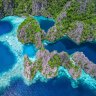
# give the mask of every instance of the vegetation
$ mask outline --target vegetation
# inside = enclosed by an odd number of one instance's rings
[[[18,35],[17,36],[20,42],[25,43],[35,43],[36,42],[35,37],[36,33],[41,32],[41,31],[40,27],[38,23],[34,18],[30,17],[29,17],[27,18],[26,18],[24,22],[19,26],[18,31]]]
[[[27,15],[32,14],[32,0],[14,0],[14,10],[13,11],[16,16],[17,14],[20,15],[24,15],[27,16],[25,15],[29,16]]]
[[[74,71],[78,73],[78,72],[80,69],[81,68],[77,65],[73,64],[73,62],[71,60],[70,62],[64,65],[64,67],[68,69],[69,70],[70,69],[74,69]]]
[[[49,64],[51,68],[58,67],[61,65],[61,59],[59,55],[57,54],[56,54],[48,61],[48,65]]]
[[[2,0],[0,0],[0,11],[3,6],[2,1]]]
[[[86,40],[91,38],[92,40],[96,39],[96,29],[95,31],[96,27],[96,10],[95,12],[96,7],[95,0],[90,0],[85,4],[84,5],[85,1],[81,0],[80,2],[76,0],[72,0],[71,3],[70,7],[65,11],[66,10],[62,10],[60,11],[61,13],[64,12],[66,13],[66,17],[61,20],[59,23],[57,20],[55,25],[57,30],[57,31],[54,36],[55,36],[54,41],[58,40],[58,38],[60,38],[64,36],[65,35],[71,34],[69,33],[72,29],[73,30],[77,27],[76,22],[82,22],[84,27],[82,34],[80,38],[81,42],[84,41],[88,41]],[[48,36],[51,34],[48,34],[47,37],[48,40],[52,40],[50,38],[52,37]],[[53,33],[54,31],[51,27],[50,31],[52,31],[49,33]],[[56,5],[55,2],[53,7]],[[58,14],[59,14],[59,12],[55,12]],[[58,15],[54,16],[56,17],[57,16],[58,18]],[[54,12],[53,10],[52,12]]]
[[[37,68],[41,73],[43,69],[42,66],[42,59],[40,59],[42,58],[38,59],[36,63],[37,63],[37,67],[39,68]]]
[[[47,9],[50,14],[51,14],[54,19],[58,18],[57,17],[60,13],[66,3],[67,2],[71,0],[48,0],[48,5]]]

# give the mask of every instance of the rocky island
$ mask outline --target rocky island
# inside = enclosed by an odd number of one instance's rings
[[[39,0],[33,0],[34,4],[34,5],[32,8],[32,14],[37,15],[41,15],[54,18],[55,20],[55,25],[53,26],[46,32],[45,31],[41,29],[39,23],[35,20],[33,16],[27,16],[27,17],[23,23],[22,22],[18,29],[18,34],[17,36],[19,41],[23,43],[24,44],[33,43],[38,48],[38,52],[36,54],[36,61],[34,62],[30,61],[29,57],[27,56],[24,57],[24,76],[30,80],[32,80],[34,77],[37,71],[40,71],[42,75],[46,77],[46,78],[50,78],[54,77],[58,74],[58,70],[59,66],[62,66],[66,68],[71,76],[75,79],[79,78],[81,74],[81,70],[83,70],[87,73],[94,78],[96,78],[96,67],[94,63],[88,60],[88,58],[81,52],[76,52],[71,56],[65,52],[58,53],[57,51],[50,52],[46,49],[44,48],[43,41],[46,40],[54,43],[64,36],[68,36],[70,38],[78,44],[79,44],[85,41],[94,41],[96,38],[96,30],[95,32],[96,26],[95,5],[94,3],[89,0],[83,1],[74,0],[70,1],[63,0],[61,1],[65,3],[63,5],[58,1],[62,6],[62,9],[60,6],[58,10],[56,10],[58,14],[57,15],[55,11],[54,14],[49,7],[49,4],[51,8],[55,7],[58,8],[55,4],[53,7],[51,3],[50,5],[51,0],[47,1],[48,0],[37,1]],[[55,3],[55,1],[54,0],[51,2]],[[45,9],[47,9],[46,13],[45,10]],[[73,13],[74,15],[74,16],[72,15]],[[90,6],[90,10],[89,8]]]
[[[80,77],[81,71],[82,70],[83,70],[87,73],[94,78],[96,78],[96,64],[95,64],[89,60],[88,59],[82,52],[75,52],[75,53],[71,55],[67,54],[69,53],[63,52],[60,53],[56,51],[50,52],[46,49],[45,48],[43,43],[41,43],[45,40],[49,41],[52,43],[56,42],[57,41],[64,36],[67,36],[78,44],[82,43],[83,42],[90,42],[88,41],[94,42],[96,39],[96,1],[94,0],[47,0],[27,0],[25,3],[25,0],[17,1],[19,0],[1,0],[0,3],[0,18],[2,18],[5,16],[12,15],[16,15],[24,17],[26,17],[26,19],[22,22],[18,28],[17,35],[18,40],[23,44],[27,44],[31,43],[35,45],[38,50],[38,52],[36,54],[36,61],[34,62],[33,63],[27,55],[24,56],[24,76],[30,80],[32,80],[34,77],[37,71],[39,70],[43,76],[44,75],[47,78],[51,78],[56,76],[58,74],[58,70],[59,66],[61,66],[65,67],[73,78],[76,79]],[[35,20],[34,16],[44,16],[48,18],[52,18],[55,20],[55,24],[46,32],[40,28],[40,25],[37,20]]]

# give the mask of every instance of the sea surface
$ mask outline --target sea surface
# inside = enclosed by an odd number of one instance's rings
[[[25,54],[29,55],[30,58],[34,58],[35,54],[36,54],[37,50],[33,44],[30,44],[24,45],[19,42],[16,36],[18,27],[24,20],[26,18],[23,18],[15,16],[10,16],[3,18],[0,22],[0,96],[96,96],[96,81],[87,74],[83,72],[82,71],[82,75],[78,81],[74,81],[69,75],[67,70],[61,68],[60,71],[60,75],[58,72],[58,76],[45,82],[41,77],[39,78],[40,75],[37,74],[36,76],[37,80],[36,82],[30,85],[27,84],[22,75],[23,73],[22,74],[23,67],[22,69],[23,63],[23,57]],[[67,37],[65,37],[55,43],[48,44],[48,45],[44,47],[46,48],[50,51],[57,50],[58,52],[65,51],[69,53],[70,54],[72,54],[77,51],[84,52],[84,53],[92,62],[96,63],[96,44],[87,42],[80,45],[75,44],[74,42]],[[41,28],[47,32],[50,27],[54,25],[54,20],[46,18],[42,16],[36,16],[36,21],[37,19],[39,23],[41,27]]]
[[[72,54],[75,52],[80,51],[78,52],[83,52],[88,59],[96,64],[96,42],[92,43],[94,42],[86,42],[82,43],[79,45],[77,44],[69,38],[65,36],[66,37],[64,37],[58,41],[54,43],[51,43],[45,46],[45,48],[49,50],[51,52],[55,50],[59,52],[65,51],[66,52],[71,55]]]

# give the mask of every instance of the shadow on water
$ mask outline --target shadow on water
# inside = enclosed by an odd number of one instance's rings
[[[55,50],[58,50],[56,51],[60,52],[64,51],[69,53],[70,55],[77,51],[82,52],[88,57],[88,59],[95,63],[96,63],[96,43],[86,42],[79,45],[78,45],[70,39],[67,37],[65,37],[61,39],[54,43],[51,43],[44,47],[47,49],[51,52]]]
[[[20,79],[16,80],[12,80],[11,85],[9,88],[8,86],[4,92],[4,95],[2,96],[15,96],[13,95],[18,96],[96,96],[95,93],[96,92],[87,88],[89,87],[86,87],[81,84],[80,83],[79,87],[74,89],[75,88],[72,88],[70,80],[67,78],[61,77],[63,78],[55,78],[50,80],[46,83],[38,81],[36,83],[29,86],[28,86],[23,82],[24,81]]]
[[[0,73],[7,71],[11,68],[13,68],[11,67],[15,64],[16,60],[16,57],[15,56],[8,47],[9,46],[4,45],[3,42],[0,42]]]
[[[0,36],[7,33],[11,32],[13,28],[13,25],[8,21],[0,21]]]
[[[55,23],[55,22],[51,20],[46,20],[48,19],[44,20],[40,20],[40,23],[39,21],[41,29],[45,30],[45,32],[47,32],[49,28],[50,29]]]
[[[39,22],[41,29],[43,29],[46,33],[48,30],[49,29],[53,26],[54,26],[55,22],[54,20],[47,17],[41,16],[34,16],[35,19]]]

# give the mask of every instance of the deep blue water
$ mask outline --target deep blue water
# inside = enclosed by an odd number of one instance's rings
[[[39,81],[36,82],[38,83],[33,84],[30,86],[25,85],[23,81],[24,80],[19,79],[15,81],[13,80],[12,79],[11,86],[6,88],[6,90],[4,90],[4,93],[2,92],[3,95],[1,96],[96,96],[96,90],[92,91],[94,90],[90,90],[87,86],[85,86],[81,83],[78,88],[74,89],[76,88],[72,88],[70,80],[66,78],[63,77],[58,79],[56,78],[50,80],[46,83],[43,82],[43,83]]]
[[[43,29],[46,33],[48,30],[48,29],[52,27],[55,23],[56,22],[52,19],[47,18],[43,16],[35,16],[34,18],[39,22],[41,29]]]
[[[70,53],[68,54],[72,54],[77,51],[82,52],[88,57],[88,59],[95,63],[96,63],[96,43],[94,43],[86,42],[79,45],[78,45],[70,39],[67,37],[65,37],[61,39],[54,43],[48,44],[49,45],[45,46],[46,50],[47,48],[50,52],[56,50],[59,52],[60,52],[64,51]]]
[[[23,47],[23,53],[24,55],[28,55],[30,57],[34,57],[36,54],[37,50],[33,44],[25,44]]]
[[[34,84],[30,85],[32,86],[27,86],[23,81],[22,79],[18,79],[14,78],[17,80],[11,80],[11,85],[2,91],[0,91],[0,96],[96,96],[96,90],[92,90],[88,88],[88,86],[83,85],[82,82],[80,83],[78,88],[74,89],[71,85],[70,80],[64,77],[58,79],[56,78],[50,80],[46,83],[43,82],[43,83],[39,81]],[[80,45],[77,45],[69,39],[68,38],[64,38],[52,44],[50,44],[47,46],[45,46],[47,49],[51,51],[56,50],[59,52],[64,51],[68,52],[70,54],[74,53],[76,51],[83,51],[84,53],[91,61],[96,62],[96,45],[91,43],[84,43]],[[0,72],[4,72],[12,67],[16,60],[14,55],[8,47],[2,44],[4,43],[0,42]],[[0,23],[0,35],[2,35],[11,31],[12,30],[12,26],[9,22],[5,22],[5,21]],[[54,25],[51,21],[50,23],[47,17],[46,20],[42,17],[41,17],[37,20],[39,20],[40,26],[43,29],[47,32],[50,27]],[[28,56],[33,57],[35,54],[36,50],[34,46],[29,44],[30,45],[24,45],[24,47],[23,54],[27,54]]]
[[[12,24],[8,21],[0,21],[0,36],[4,34],[9,33],[13,28]]]
[[[12,67],[16,61],[15,55],[14,55],[8,47],[9,46],[4,45],[1,41],[0,44],[0,73],[7,71],[11,68],[12,68]]]

